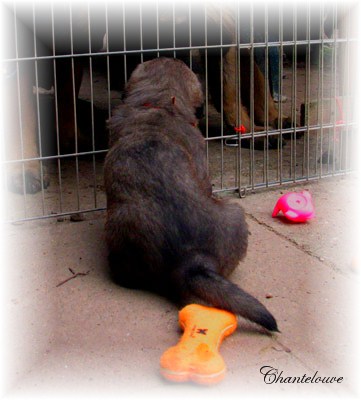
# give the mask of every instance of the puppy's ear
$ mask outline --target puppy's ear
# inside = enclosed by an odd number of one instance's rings
[[[171,98],[172,105],[175,105],[176,103],[176,98],[177,97],[173,96]]]
[[[188,68],[187,73],[188,91],[192,105],[196,108],[201,107],[203,104],[204,100],[202,88],[201,84],[197,76],[189,69]]]

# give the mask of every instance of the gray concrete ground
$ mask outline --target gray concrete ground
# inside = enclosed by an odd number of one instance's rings
[[[173,384],[162,379],[159,372],[159,360],[163,352],[178,341],[180,334],[176,307],[164,299],[152,294],[118,287],[108,278],[103,231],[104,213],[87,214],[85,220],[76,223],[66,219],[62,222],[52,219],[6,226],[4,231],[6,256],[2,280],[6,285],[2,302],[5,319],[3,345],[6,354],[2,358],[5,378],[4,395],[8,399],[97,398],[131,399],[136,398],[254,398],[260,396],[270,398],[318,396],[346,398],[359,395],[359,333],[360,249],[358,229],[359,207],[358,179],[350,175],[292,187],[284,187],[248,195],[245,199],[233,199],[244,207],[251,234],[248,255],[231,279],[260,299],[277,318],[281,333],[273,338],[265,335],[250,324],[240,319],[237,331],[222,343],[220,350],[228,369],[225,379],[214,387],[200,387],[190,384]],[[317,217],[305,224],[291,224],[281,218],[271,218],[274,204],[283,191],[308,189],[312,193]],[[321,376],[343,378],[341,383],[266,383],[260,369],[264,366],[274,367],[284,377]],[[58,285],[72,275],[70,268],[75,273],[89,273]]]

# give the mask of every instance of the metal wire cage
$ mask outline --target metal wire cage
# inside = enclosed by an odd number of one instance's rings
[[[105,209],[102,166],[107,149],[106,121],[111,115],[111,109],[121,102],[123,87],[137,63],[160,56],[181,58],[198,74],[203,84],[205,96],[205,115],[199,124],[205,138],[209,172],[215,193],[235,192],[242,196],[252,190],[349,173],[356,168],[356,116],[354,107],[356,95],[353,77],[357,75],[357,60],[353,58],[358,46],[355,18],[357,2],[328,2],[250,3],[245,5],[241,2],[214,3],[208,2],[147,2],[137,1],[101,3],[3,3],[2,97],[1,113],[2,119],[1,155],[4,209],[5,220],[18,221],[67,215]],[[236,129],[243,125],[241,107],[249,117],[249,130]],[[270,120],[270,107],[276,108],[277,124]],[[235,115],[231,118],[228,103],[234,104]],[[264,83],[260,91],[259,79],[261,75]],[[229,71],[234,72],[229,84]]]

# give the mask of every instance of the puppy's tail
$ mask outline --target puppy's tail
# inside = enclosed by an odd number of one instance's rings
[[[212,268],[202,263],[199,257],[197,262],[188,264],[186,268],[182,269],[182,292],[186,295],[194,295],[213,306],[219,308],[224,309],[239,315],[264,327],[270,331],[278,331],[277,322],[270,312],[255,298],[236,285],[219,274]]]

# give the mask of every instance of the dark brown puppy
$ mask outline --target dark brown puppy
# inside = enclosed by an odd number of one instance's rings
[[[161,58],[139,65],[133,73],[127,86],[124,104],[117,108],[110,122],[110,150],[105,161],[105,182],[107,194],[107,213],[106,232],[111,270],[116,281],[124,286],[152,290],[184,303],[192,302],[192,297],[197,297],[214,306],[232,311],[273,331],[277,329],[276,321],[259,301],[225,278],[234,270],[246,253],[248,231],[243,212],[239,206],[213,197],[206,164],[204,140],[196,125],[196,109],[202,105],[203,99],[200,83],[192,71],[180,60]]]

